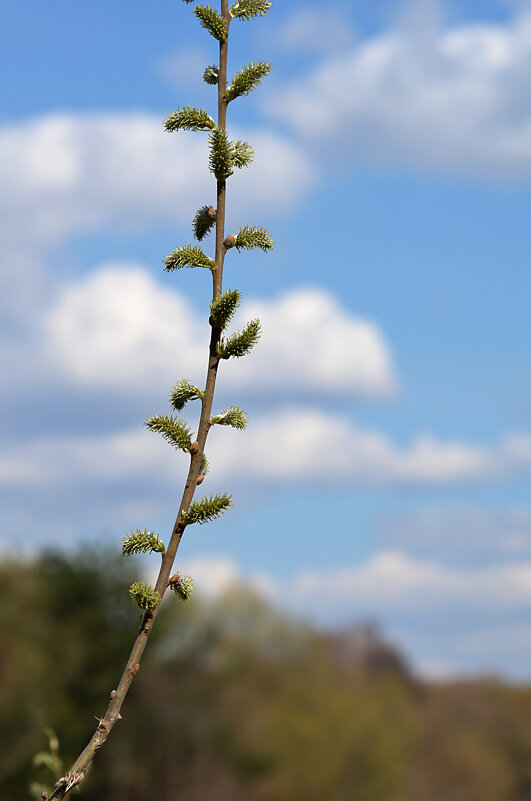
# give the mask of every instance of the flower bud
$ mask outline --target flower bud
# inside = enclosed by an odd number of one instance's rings
[[[235,236],[233,235],[228,235],[225,239],[223,243],[227,250],[233,247],[234,247],[235,241]]]

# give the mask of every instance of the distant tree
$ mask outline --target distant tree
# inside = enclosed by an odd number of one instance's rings
[[[173,801],[185,792],[188,801],[297,801],[300,797],[371,801],[442,801],[446,799],[528,801],[530,789],[531,688],[484,680],[439,684],[425,683],[389,666],[403,662],[397,655],[382,671],[379,661],[358,659],[367,647],[367,633],[356,629],[330,635],[287,619],[246,590],[236,589],[210,603],[194,597],[186,604],[164,603],[142,663],[142,678],[128,700],[124,723],[98,757],[98,769],[90,771],[82,788],[86,801]],[[48,553],[26,563],[4,560],[0,567],[0,606],[4,612],[0,666],[0,796],[15,801],[29,801],[28,786],[50,784],[51,773],[43,762],[50,736],[45,727],[60,733],[60,757],[75,751],[84,740],[86,721],[99,713],[106,687],[112,684],[116,662],[127,658],[130,630],[139,617],[126,592],[135,574],[109,552],[84,549],[70,554]],[[371,649],[389,648],[372,628]]]

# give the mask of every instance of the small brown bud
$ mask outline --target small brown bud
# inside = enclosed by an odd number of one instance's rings
[[[135,676],[136,676],[138,672],[140,667],[139,663],[138,663],[131,668],[130,667],[130,671],[134,677]]]
[[[192,444],[191,450],[194,455],[198,454],[199,450],[199,445],[197,441],[194,441]]]
[[[208,209],[207,214],[211,219],[216,219],[216,213],[217,215],[216,209],[214,209],[211,205]]]
[[[204,480],[204,475],[199,475],[197,479],[196,484],[198,487]]]
[[[117,719],[118,721],[122,720],[122,716],[119,712]]]
[[[169,580],[169,584],[170,586],[174,584],[179,582],[180,578],[180,574],[178,573],[176,573],[171,576]]]
[[[48,801],[48,793],[45,791],[43,791],[41,796],[43,801]]]
[[[233,247],[234,247],[235,241],[235,236],[233,235],[228,235],[225,239],[223,243],[227,250]]]
[[[113,689],[110,695],[110,699],[113,700],[115,698],[116,694],[116,690],[114,689]]]

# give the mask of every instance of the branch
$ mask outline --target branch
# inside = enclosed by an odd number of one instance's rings
[[[185,266],[207,266],[211,269],[213,285],[211,312],[211,335],[205,388],[202,392],[185,380],[178,383],[170,395],[175,408],[192,399],[191,392],[201,400],[201,412],[196,442],[191,443],[191,433],[185,423],[168,415],[157,415],[147,421],[147,427],[161,434],[176,447],[190,454],[190,464],[188,474],[168,546],[163,552],[163,545],[152,532],[138,530],[124,539],[122,546],[127,555],[148,547],[162,552],[161,566],[154,588],[143,582],[135,582],[129,590],[135,601],[144,611],[141,626],[117,687],[111,693],[107,709],[89,742],[66,775],[59,779],[49,800],[61,799],[82,782],[88,767],[121,716],[121,707],[140,666],[140,662],[165,592],[170,588],[182,598],[189,597],[193,583],[190,577],[170,576],[182,535],[187,525],[197,522],[201,524],[220,515],[232,505],[231,496],[223,494],[193,502],[197,485],[202,481],[208,470],[204,449],[211,422],[213,397],[220,358],[218,354],[222,331],[240,301],[239,293],[235,290],[222,294],[223,265],[227,250],[223,243],[225,239],[226,175],[216,170],[217,183],[215,224],[216,228],[215,260],[208,259],[202,251],[189,245],[174,251],[165,262],[167,271]],[[231,20],[227,0],[221,0],[221,15],[206,6],[197,6],[194,11],[204,26],[219,40],[218,99],[218,116],[217,125],[204,110],[186,107],[169,114],[165,123],[166,130],[217,130],[219,139],[225,141],[228,34]],[[234,15],[245,19],[261,14],[267,3],[248,0]],[[243,348],[243,339],[252,340],[254,328],[259,331],[258,321],[253,321],[242,333],[229,338],[236,350]],[[235,152],[231,142],[231,153]]]

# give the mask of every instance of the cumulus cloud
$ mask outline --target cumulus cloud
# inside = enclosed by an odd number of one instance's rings
[[[323,599],[319,592],[325,585],[328,605],[337,609],[357,609],[367,613],[379,614],[399,611],[414,616],[424,616],[428,606],[430,613],[455,610],[479,611],[527,608],[531,603],[531,563],[513,564],[502,567],[475,569],[450,569],[431,562],[414,559],[398,551],[385,551],[377,554],[361,565],[324,571],[310,570],[297,575],[290,584],[290,596],[297,605],[306,606],[315,598]]]
[[[46,317],[47,345],[56,364],[74,380],[86,386],[161,392],[178,376],[188,376],[199,382],[203,377],[208,333],[204,327],[204,314],[196,314],[180,294],[159,284],[141,267],[133,265],[107,265],[72,285],[65,287]],[[224,370],[224,390],[243,389],[255,393],[275,393],[312,392],[327,395],[388,395],[395,384],[388,346],[376,324],[351,315],[326,291],[314,289],[292,290],[272,301],[246,302],[235,320],[235,329],[257,316],[263,324],[263,335],[249,362],[231,361]]]
[[[328,3],[324,14],[322,8],[302,7],[295,10],[279,28],[269,37],[268,46],[281,48],[290,52],[297,51],[316,53],[329,53],[344,49],[351,45],[354,37],[350,21],[346,15],[344,6]]]
[[[471,175],[497,179],[528,180],[531,176],[531,102],[528,87],[531,62],[531,14],[523,12],[510,22],[490,23],[468,23],[446,28],[435,24],[398,26],[356,43],[348,52],[341,51],[326,58],[308,74],[285,88],[278,86],[268,108],[272,115],[288,121],[308,145],[322,147],[328,154],[339,153],[343,162],[352,159],[378,165]]]
[[[387,547],[399,547],[417,555],[431,555],[435,553],[448,559],[462,559],[464,554],[473,555],[475,562],[494,559],[531,558],[531,507],[525,505],[499,509],[472,507],[428,507],[406,512],[385,515],[376,522],[374,532],[378,540]]]
[[[172,136],[164,131],[161,119],[147,113],[63,114],[48,115],[0,127],[0,218],[11,239],[22,239],[38,245],[54,244],[70,235],[109,226],[132,230],[175,219],[188,223],[194,208],[206,202],[214,190],[213,179],[207,168],[207,135],[187,133]],[[243,170],[232,179],[231,209],[284,211],[295,201],[310,183],[310,169],[300,150],[284,137],[263,131],[241,133],[252,142],[256,156],[251,172]]]
[[[490,447],[479,447],[461,442],[441,442],[427,435],[419,436],[406,448],[398,448],[386,435],[358,427],[347,420],[317,411],[292,407],[255,421],[244,433],[220,427],[214,429],[207,449],[215,481],[229,477],[244,483],[261,482],[318,483],[322,485],[370,486],[437,486],[470,481],[489,481],[500,480],[531,470],[531,453],[526,461],[515,455],[514,444],[518,438],[529,449],[531,436],[527,434],[506,437]],[[0,460],[0,483],[6,486],[65,484],[73,485],[86,482],[141,479],[148,496],[151,487],[174,483],[178,463],[171,449],[163,441],[142,429],[114,433],[71,437],[52,437],[34,440],[4,452]]]
[[[399,448],[384,434],[359,427],[347,419],[304,408],[287,408],[255,423],[241,435],[241,446],[223,434],[217,436],[210,448],[213,460],[222,472],[238,475],[243,479],[255,476],[272,480],[313,481],[375,486],[390,485],[442,485],[456,482],[500,479],[531,468],[531,458],[523,459],[521,455],[531,443],[531,435],[525,434],[504,437],[496,446],[482,447],[458,441],[441,442],[429,434],[418,435],[406,448]],[[245,452],[245,460],[237,458]]]

